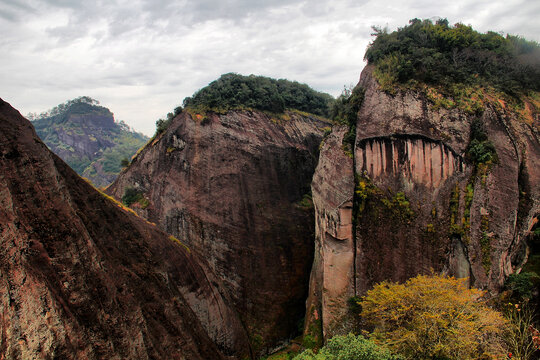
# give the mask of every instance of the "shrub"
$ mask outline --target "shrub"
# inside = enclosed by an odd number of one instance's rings
[[[149,200],[144,197],[143,193],[133,188],[129,187],[125,189],[124,194],[121,199],[123,204],[127,206],[130,206],[135,203],[138,203],[142,209],[144,209],[150,205]]]
[[[503,355],[503,336],[507,323],[500,313],[491,309],[479,299],[484,295],[480,290],[467,288],[465,281],[436,275],[428,276],[420,275],[402,284],[382,282],[369,291],[360,304],[362,308],[361,316],[366,325],[372,329],[371,339],[390,348],[393,352],[401,354],[407,359],[492,359]]]
[[[352,334],[345,336],[335,336],[330,340],[316,355],[310,348],[294,358],[294,360],[397,360],[401,358],[391,354],[389,350],[377,345],[373,342],[360,335],[356,336]]]
[[[507,289],[512,291],[512,297],[518,301],[522,301],[531,300],[533,296],[533,292],[535,289],[535,284],[540,280],[539,276],[535,273],[527,272],[523,272],[518,274],[512,274],[506,279],[505,286]]]

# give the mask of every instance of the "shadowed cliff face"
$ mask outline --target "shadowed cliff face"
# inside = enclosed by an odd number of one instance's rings
[[[335,128],[323,145],[312,188],[316,214],[316,249],[308,304],[306,333],[315,332],[320,324],[325,338],[352,328],[346,302],[352,296],[361,296],[376,283],[384,280],[403,281],[420,273],[443,272],[460,277],[469,277],[471,285],[497,293],[508,275],[520,269],[526,259],[524,239],[532,227],[539,209],[540,173],[537,165],[540,158],[540,149],[537,130],[502,108],[487,106],[479,119],[456,110],[433,110],[429,102],[418,93],[409,91],[390,96],[379,90],[368,66],[363,73],[359,84],[365,91],[365,99],[358,114],[353,158],[347,158],[341,149],[345,129]],[[465,154],[469,140],[472,121],[481,121],[495,147],[499,161],[488,168],[475,168]]]
[[[275,120],[259,112],[231,111],[222,115],[210,114],[207,118],[195,119],[185,112],[176,118],[166,132],[144,149],[131,165],[107,191],[120,199],[129,187],[137,188],[149,201],[150,205],[145,209],[137,210],[144,216],[204,255],[214,270],[226,284],[248,331],[255,351],[274,346],[293,335],[297,330],[304,312],[308,286],[308,279],[313,257],[313,212],[309,201],[300,202],[310,192],[310,183],[317,160],[317,151],[322,135],[321,128],[328,125],[316,119],[291,113],[289,120]]]
[[[29,122],[6,103],[0,100],[0,358],[13,359],[61,358],[66,359],[223,359],[230,355],[237,357],[249,354],[247,337],[218,280],[194,251],[188,251],[154,226],[120,208],[81,179],[40,141]]]

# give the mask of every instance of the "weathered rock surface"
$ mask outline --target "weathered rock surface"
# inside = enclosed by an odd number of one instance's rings
[[[465,154],[474,117],[458,110],[434,109],[426,98],[414,91],[401,91],[392,96],[381,91],[371,74],[369,65],[363,72],[359,85],[365,90],[365,99],[358,114],[354,160],[339,155],[344,129],[336,128],[323,146],[312,186],[316,215],[316,259],[312,272],[312,285],[307,310],[308,322],[306,331],[313,327],[312,312],[320,316],[325,338],[345,329],[343,305],[352,295],[362,295],[376,283],[383,280],[402,281],[417,274],[443,271],[451,275],[470,278],[470,284],[497,293],[508,275],[519,270],[526,259],[525,237],[537,220],[540,206],[540,148],[537,129],[539,118],[533,126],[517,119],[516,115],[503,108],[487,105],[481,117],[488,137],[494,144],[499,160],[489,171],[476,171]],[[329,170],[328,165],[339,161],[348,169]],[[357,176],[356,193],[352,183],[353,173]],[[343,229],[348,235],[338,235],[337,229]],[[338,265],[334,265],[337,255],[342,258]],[[353,224],[352,235],[348,229],[348,224]],[[350,205],[355,211],[343,211]],[[333,198],[339,193],[339,201]]]
[[[257,352],[276,345],[298,331],[298,324],[304,314],[309,275],[313,257],[313,212],[308,202],[300,203],[304,195],[309,193],[323,127],[328,125],[317,119],[290,112],[290,119],[273,119],[258,111],[231,111],[224,115],[210,114],[204,118],[200,115],[193,117],[185,112],[176,117],[168,130],[144,149],[110,187],[107,191],[120,199],[128,188],[132,187],[142,192],[151,204],[145,209],[136,209],[142,215],[202,253],[227,286],[252,340],[252,345]]]
[[[154,226],[122,209],[81,179],[61,160],[49,151],[37,136],[31,124],[7,103],[0,99],[0,359],[222,359],[249,355],[248,341],[237,314],[231,307],[224,291],[203,260]]]
[[[353,159],[345,154],[342,148],[343,137],[348,131],[348,127],[342,126],[334,128],[332,133],[324,140],[317,169],[314,175],[312,186],[313,200],[316,214],[315,229],[316,236],[315,247],[315,253],[310,282],[310,291],[307,303],[306,324],[310,325],[309,332],[313,335],[319,333],[321,324],[332,324],[333,328],[348,325],[343,323],[348,311],[348,299],[354,295],[355,246],[353,236],[353,225],[352,220],[354,185]]]

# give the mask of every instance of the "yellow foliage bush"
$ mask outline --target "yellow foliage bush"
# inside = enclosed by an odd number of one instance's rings
[[[406,359],[501,359],[505,357],[504,344],[504,333],[507,328],[507,322],[500,313],[488,307],[482,300],[483,292],[477,289],[468,289],[465,283],[466,280],[434,275],[428,276],[420,275],[402,284],[383,282],[377,285],[365,295],[359,303],[362,308],[361,316],[366,325],[372,329],[371,339],[390,348],[395,353],[401,354]]]

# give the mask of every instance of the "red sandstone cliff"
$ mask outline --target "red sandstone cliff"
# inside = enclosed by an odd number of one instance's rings
[[[194,251],[188,251],[154,226],[120,208],[80,178],[39,140],[31,124],[7,103],[0,99],[0,359],[41,359],[48,358],[77,359],[219,359],[249,355],[247,337],[218,280]]]
[[[255,351],[263,351],[291,337],[297,330],[304,313],[309,277],[313,256],[313,212],[309,202],[299,203],[309,193],[323,127],[328,125],[318,119],[291,112],[283,119],[273,119],[259,111],[229,111],[226,115],[210,114],[202,120],[185,112],[176,117],[170,127],[139,154],[107,191],[120,199],[129,187],[139,190],[150,203],[145,209],[136,209],[139,213],[203,254],[226,285],[249,333]]]
[[[473,173],[474,166],[465,156],[473,117],[458,110],[434,109],[425,97],[415,91],[401,91],[393,96],[382,92],[371,73],[369,65],[362,74],[359,85],[365,90],[365,99],[358,114],[353,159],[344,155],[341,146],[346,129],[337,127],[323,144],[312,187],[316,216],[316,250],[307,309],[307,332],[316,333],[322,328],[325,338],[350,328],[347,304],[349,297],[362,295],[377,282],[384,280],[403,281],[419,273],[443,272],[460,277],[469,277],[471,285],[497,292],[508,275],[519,270],[526,260],[527,248],[524,239],[538,218],[540,206],[540,148],[538,134],[538,117],[532,126],[520,120],[515,115],[500,107],[486,106],[480,118],[500,160],[488,171]]]

